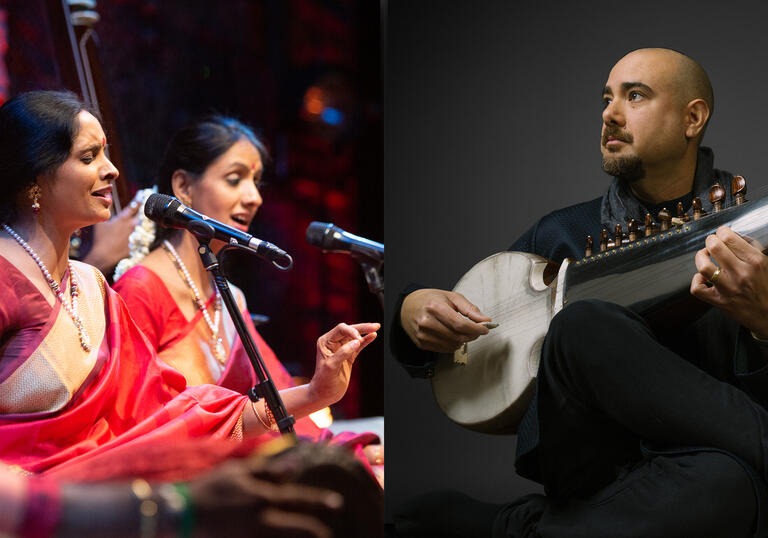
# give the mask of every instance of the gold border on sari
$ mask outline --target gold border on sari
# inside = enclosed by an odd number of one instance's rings
[[[92,343],[91,351],[87,352],[82,348],[77,330],[73,321],[64,308],[59,307],[57,317],[50,330],[39,345],[21,365],[5,380],[0,385],[0,413],[6,414],[54,412],[64,407],[77,392],[95,367],[106,332],[105,301],[105,291],[103,277],[94,267],[72,260],[72,268],[79,283],[78,312]],[[69,298],[69,281],[64,295]]]

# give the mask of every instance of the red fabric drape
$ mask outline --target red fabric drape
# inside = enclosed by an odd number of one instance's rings
[[[107,333],[102,345],[105,359],[95,366],[98,370],[63,409],[53,414],[0,415],[0,460],[38,474],[85,464],[96,457],[108,452],[128,462],[133,459],[140,460],[142,453],[154,446],[168,445],[195,438],[227,439],[239,420],[247,398],[233,391],[215,385],[203,385],[185,390],[185,380],[179,373],[163,364],[128,314],[124,304],[117,294],[107,287],[105,301]],[[15,287],[27,279],[7,263],[8,269],[4,278],[6,286],[0,286],[0,302],[16,301]],[[68,315],[59,308],[50,315]],[[33,309],[41,305],[28,305]]]

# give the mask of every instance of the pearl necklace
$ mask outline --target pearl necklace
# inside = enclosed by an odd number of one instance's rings
[[[191,277],[185,265],[175,249],[169,241],[165,239],[163,246],[171,259],[177,267],[187,285],[192,293],[194,301],[197,307],[201,312],[206,323],[212,332],[211,347],[215,357],[218,362],[223,365],[226,361],[225,351],[222,338],[219,335],[219,326],[221,317],[222,305],[221,298],[216,287],[214,285],[214,293],[215,297],[214,304],[214,319],[212,320],[207,310],[197,287]]]
[[[86,333],[82,319],[77,313],[77,298],[79,294],[79,289],[75,273],[69,259],[67,263],[70,279],[70,305],[66,302],[64,293],[59,284],[55,281],[45,265],[38,255],[27,242],[23,239],[11,228],[3,222],[2,226],[5,230],[33,259],[40,269],[46,281],[50,288],[72,320],[77,330],[81,346],[86,352],[91,352],[91,344],[90,339]]]

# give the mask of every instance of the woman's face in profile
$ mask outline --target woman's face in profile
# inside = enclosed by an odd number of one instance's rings
[[[246,232],[262,202],[258,187],[263,171],[261,156],[257,148],[247,140],[240,139],[206,169],[201,178],[192,184],[189,193],[193,209],[225,224]]]
[[[110,209],[112,202],[112,183],[118,176],[118,171],[105,154],[106,140],[101,124],[93,115],[86,111],[81,111],[77,117],[79,125],[78,133],[73,141],[69,157],[50,176],[42,178],[39,183],[41,189],[40,204],[40,217],[51,219],[59,226],[74,229],[107,220],[111,217]]]

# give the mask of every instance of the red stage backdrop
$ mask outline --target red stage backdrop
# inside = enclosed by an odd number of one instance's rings
[[[285,0],[225,0],[215,3],[172,0],[117,0],[97,3],[101,19],[94,28],[100,37],[100,58],[122,142],[125,164],[120,176],[134,189],[152,185],[159,160],[169,134],[196,116],[214,111],[233,115],[257,128],[273,156],[263,191],[264,203],[252,227],[253,234],[281,246],[295,258],[295,270],[283,273],[262,262],[240,257],[229,265],[232,280],[245,291],[252,311],[271,318],[260,330],[294,376],[312,376],[316,338],[338,322],[382,321],[382,312],[375,297],[368,292],[358,265],[344,255],[324,254],[304,241],[306,226],[314,220],[331,222],[353,233],[382,242],[379,23],[378,3],[361,1]],[[9,42],[7,58],[11,93],[40,88],[61,88],[44,0],[7,3],[7,33],[0,17],[0,47]],[[383,414],[381,379],[383,346],[379,341],[363,353],[348,394],[336,408],[337,416],[353,417]],[[0,92],[4,79],[0,72]]]

